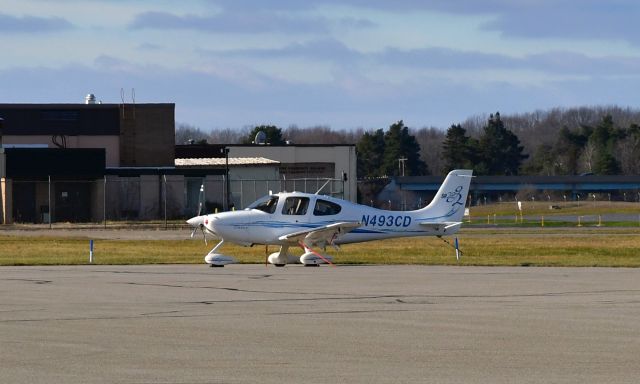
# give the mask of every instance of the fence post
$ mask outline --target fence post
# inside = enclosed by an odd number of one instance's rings
[[[53,211],[51,201],[51,177],[49,174],[48,179],[48,197],[49,211],[49,215],[48,219],[49,223],[49,229],[52,229],[52,217]]]
[[[227,211],[228,209],[228,188],[227,179],[224,174],[223,176],[222,174],[223,180],[223,194],[224,198],[223,205],[223,211]]]
[[[107,226],[106,217],[106,194],[107,180],[106,175],[104,175],[103,192],[103,220],[105,230]]]
[[[167,220],[167,183],[166,174],[163,174],[163,184],[164,212],[164,218],[165,230],[168,229]]]

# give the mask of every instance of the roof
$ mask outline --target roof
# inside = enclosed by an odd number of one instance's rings
[[[175,167],[222,167],[226,166],[226,158],[175,158]],[[276,165],[280,164],[280,162],[262,157],[229,157],[229,166],[253,166]]]
[[[272,145],[240,144],[187,144],[183,145],[175,145],[175,152],[176,158],[225,158],[225,149],[234,148],[240,148],[244,147],[260,149],[271,148],[277,149],[286,148],[313,148],[350,147],[355,147],[355,144],[294,144]]]

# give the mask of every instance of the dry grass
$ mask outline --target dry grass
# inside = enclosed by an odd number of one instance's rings
[[[460,261],[456,261],[453,248],[436,237],[409,238],[345,245],[339,253],[329,247],[326,252],[334,257],[335,263],[354,264],[398,264],[516,266],[593,266],[640,267],[640,230],[631,228],[615,230],[603,228],[560,230],[546,228],[519,230],[464,230],[459,236],[463,256]],[[94,249],[95,263],[103,264],[202,263],[204,255],[213,247],[211,243],[207,246],[200,240],[96,240]],[[89,241],[82,238],[22,237],[0,236],[0,265],[67,265],[88,263]],[[221,250],[225,254],[232,255],[244,263],[263,263],[265,259],[265,246],[249,248],[226,244]],[[277,247],[271,246],[270,252],[276,251]],[[292,249],[293,253],[298,253],[299,249]]]
[[[598,201],[568,202],[522,201],[522,210],[524,215],[542,215],[546,216],[561,215],[567,215],[584,216],[617,213],[623,213],[640,214],[640,203],[636,202],[620,202]],[[489,215],[508,216],[514,216],[519,213],[517,205],[515,201],[476,206],[470,207],[471,215],[480,219],[485,218]],[[554,206],[558,209],[550,209],[550,206]]]

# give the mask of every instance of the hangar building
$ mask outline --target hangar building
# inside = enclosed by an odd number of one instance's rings
[[[0,223],[25,222],[37,223],[58,222],[98,222],[110,220],[150,220],[189,217],[197,211],[200,187],[204,184],[207,209],[236,207],[241,208],[271,190],[310,190],[317,186],[317,179],[327,177],[336,179],[327,193],[340,192],[340,196],[355,201],[356,195],[355,146],[306,146],[210,145],[203,149],[196,146],[175,146],[175,105],[171,103],[145,104],[99,104],[88,102],[83,104],[0,104]],[[293,180],[305,178],[304,184]],[[315,179],[316,183],[307,183],[307,179]]]

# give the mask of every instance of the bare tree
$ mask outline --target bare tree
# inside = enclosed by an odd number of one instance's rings
[[[186,144],[194,142],[207,142],[210,138],[209,134],[205,133],[199,128],[188,124],[182,123],[176,124],[175,137],[175,144]]]

